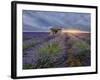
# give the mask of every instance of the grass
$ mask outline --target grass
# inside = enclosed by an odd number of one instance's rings
[[[76,42],[75,44],[77,48],[78,47],[80,49],[87,49],[88,48],[88,44],[85,43],[81,41],[80,42]]]
[[[24,64],[23,67],[23,69],[32,69],[33,67],[33,65],[31,64]]]
[[[40,52],[44,54],[53,55],[54,55],[58,54],[61,50],[61,49],[58,43],[53,43],[49,44],[46,46],[40,49]]]
[[[39,52],[40,50],[39,54],[39,58],[36,64],[32,66],[35,68],[44,68],[55,67],[55,63],[53,59],[53,57],[55,57],[61,50],[58,43],[52,43],[50,44],[49,44],[44,47],[40,48]]]
[[[87,59],[88,60],[90,60],[91,56],[90,58],[90,50],[85,50],[83,51],[82,51],[77,55],[76,56],[81,62],[83,66],[87,64]],[[89,66],[90,64],[91,63],[88,64]]]
[[[78,41],[74,42],[74,40],[72,44],[70,41],[67,45],[71,47],[67,50],[68,54],[68,59],[66,61],[67,66],[70,67],[75,67],[88,65],[91,63],[86,62],[90,60],[90,51],[89,44],[85,43],[87,42],[82,41]],[[73,48],[77,49],[75,50],[77,51],[73,51]],[[75,53],[77,54],[74,54]]]
[[[27,49],[31,47],[34,47],[35,41],[33,39],[31,44],[24,44],[23,42],[23,50]]]
[[[90,59],[90,45],[86,42],[82,40],[83,41],[79,40],[79,41],[74,40],[70,41],[70,39],[67,43],[66,41],[66,46],[68,46],[67,53],[66,55],[68,55],[68,59],[64,60],[66,61],[66,65],[65,66],[67,65],[69,67],[75,67],[82,66],[87,65],[85,66],[90,65],[86,62],[90,60],[89,57]],[[23,65],[23,68],[26,69],[30,69],[45,68],[56,67],[57,63],[56,65],[57,62],[53,59],[57,56],[58,56],[62,49],[59,45],[59,43],[55,42],[50,42],[52,43],[47,43],[47,44],[42,46],[41,48],[40,46],[38,53],[39,53],[37,62],[34,64],[27,64]],[[31,45],[25,45],[24,43],[23,48],[23,50],[27,49],[33,46],[34,46],[34,42],[35,44],[34,40]],[[74,54],[75,53],[77,54]],[[89,60],[86,60],[87,59]]]

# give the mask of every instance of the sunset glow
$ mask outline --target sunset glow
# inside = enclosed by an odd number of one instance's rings
[[[62,30],[62,32],[67,33],[65,32],[70,33],[90,33],[86,31],[77,30],[73,30],[69,29],[71,30]]]

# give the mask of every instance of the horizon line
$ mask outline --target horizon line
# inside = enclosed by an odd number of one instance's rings
[[[49,31],[22,31],[25,32],[51,32]],[[82,31],[78,32],[75,33],[90,33],[92,32],[85,31]],[[70,31],[66,32],[68,31],[62,33],[66,33],[67,32],[68,33]]]

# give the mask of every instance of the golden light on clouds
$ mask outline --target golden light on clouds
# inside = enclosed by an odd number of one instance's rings
[[[90,33],[86,31],[77,30],[71,29],[67,29],[69,30],[64,29],[63,31],[62,29],[62,32],[67,33]]]

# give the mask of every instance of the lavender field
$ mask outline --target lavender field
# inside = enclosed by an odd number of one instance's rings
[[[89,66],[91,65],[90,44],[91,46],[90,37],[90,33],[71,33],[65,32],[58,35],[51,35],[50,32],[23,32],[23,69],[32,69],[47,68],[51,68],[68,67],[74,67]]]

